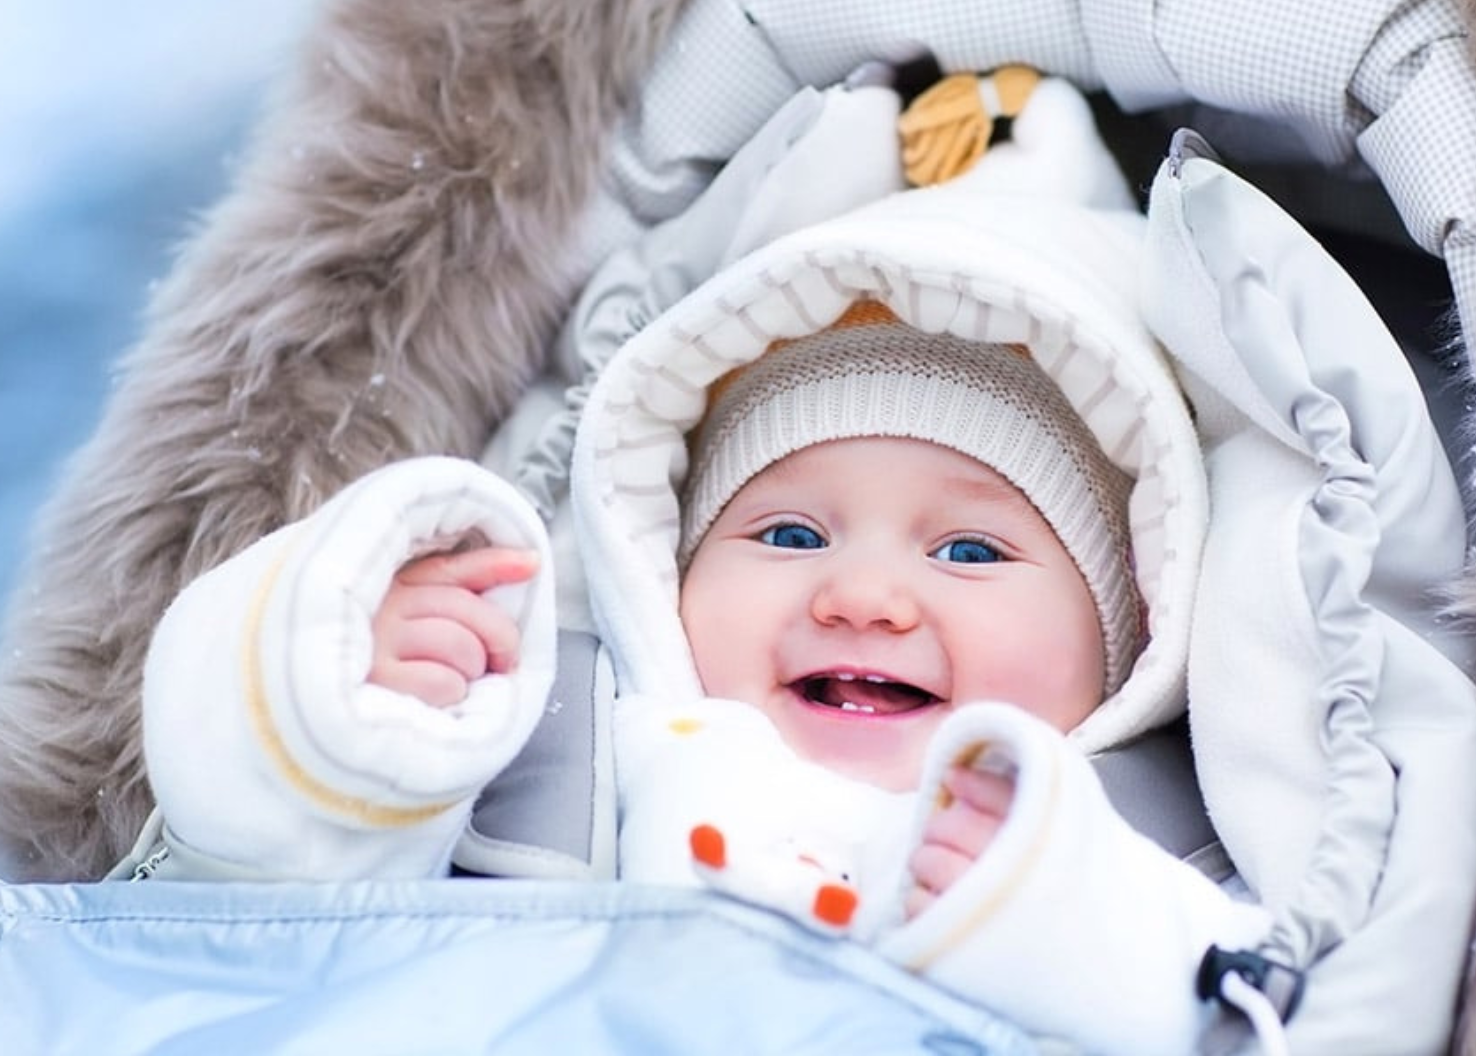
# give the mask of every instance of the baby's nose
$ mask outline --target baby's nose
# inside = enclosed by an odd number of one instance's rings
[[[910,630],[920,622],[921,608],[915,590],[901,570],[884,562],[854,562],[838,568],[816,588],[811,607],[813,618],[825,625],[845,624],[857,628],[877,627],[897,631]]]

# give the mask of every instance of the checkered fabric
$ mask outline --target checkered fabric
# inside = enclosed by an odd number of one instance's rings
[[[1465,0],[1312,0],[1297,4],[1238,4],[1215,0],[1047,0],[1029,3],[940,0],[908,5],[889,0],[853,0],[844,5],[758,0],[694,0],[616,142],[604,193],[587,226],[587,246],[605,247],[684,208],[717,169],[799,86],[836,84],[864,61],[901,59],[929,49],[945,71],[988,69],[1016,61],[1068,78],[1085,90],[1104,89],[1130,112],[1197,102],[1233,121],[1239,116],[1261,141],[1275,140],[1278,160],[1301,158],[1339,172],[1370,167],[1388,192],[1415,242],[1447,260],[1465,332],[1476,333],[1476,133],[1476,67]]]

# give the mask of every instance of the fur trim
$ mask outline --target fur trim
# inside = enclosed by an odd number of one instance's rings
[[[260,128],[237,186],[210,215],[152,304],[146,336],[130,357],[96,434],[78,453],[37,525],[38,548],[15,595],[0,656],[0,827],[28,880],[96,878],[123,854],[152,805],[141,756],[139,685],[151,628],[183,584],[283,523],[304,516],[346,483],[391,460],[426,453],[474,454],[534,373],[574,290],[570,229],[589,193],[607,133],[677,14],[681,0],[590,4],[581,0],[338,0],[309,37],[299,76]]]

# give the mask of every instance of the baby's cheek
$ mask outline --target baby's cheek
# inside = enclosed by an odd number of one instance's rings
[[[1013,694],[999,694],[999,699],[1016,704],[1063,733],[1071,731],[1099,706],[1104,698],[1105,664],[1100,632],[1093,612],[1088,626],[1082,626],[1079,617],[1060,624],[1060,633],[1050,643],[1037,643],[1030,649],[1022,649],[1019,655],[1035,658],[1018,671]]]
[[[1060,683],[1042,705],[1038,715],[1062,733],[1069,732],[1077,726],[1101,704],[1104,696],[1104,665],[1099,646],[1097,652],[1083,651],[1077,663],[1063,664],[1059,671]]]
[[[699,605],[689,608],[685,593],[680,615],[698,677],[706,694],[712,696],[731,696],[729,669],[732,663],[731,651],[723,648],[723,643],[731,638],[721,616]]]
[[[753,604],[743,582],[718,562],[700,563],[700,553],[680,591],[678,612],[703,689],[708,695],[742,699],[743,673],[755,667],[756,653],[769,620],[767,612]]]

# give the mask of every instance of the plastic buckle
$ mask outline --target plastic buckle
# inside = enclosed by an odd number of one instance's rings
[[[1204,1000],[1215,999],[1223,1002],[1222,981],[1232,971],[1267,997],[1283,1022],[1287,1022],[1299,1006],[1305,987],[1305,973],[1249,950],[1230,951],[1211,945],[1200,964],[1196,980],[1196,993]]]

